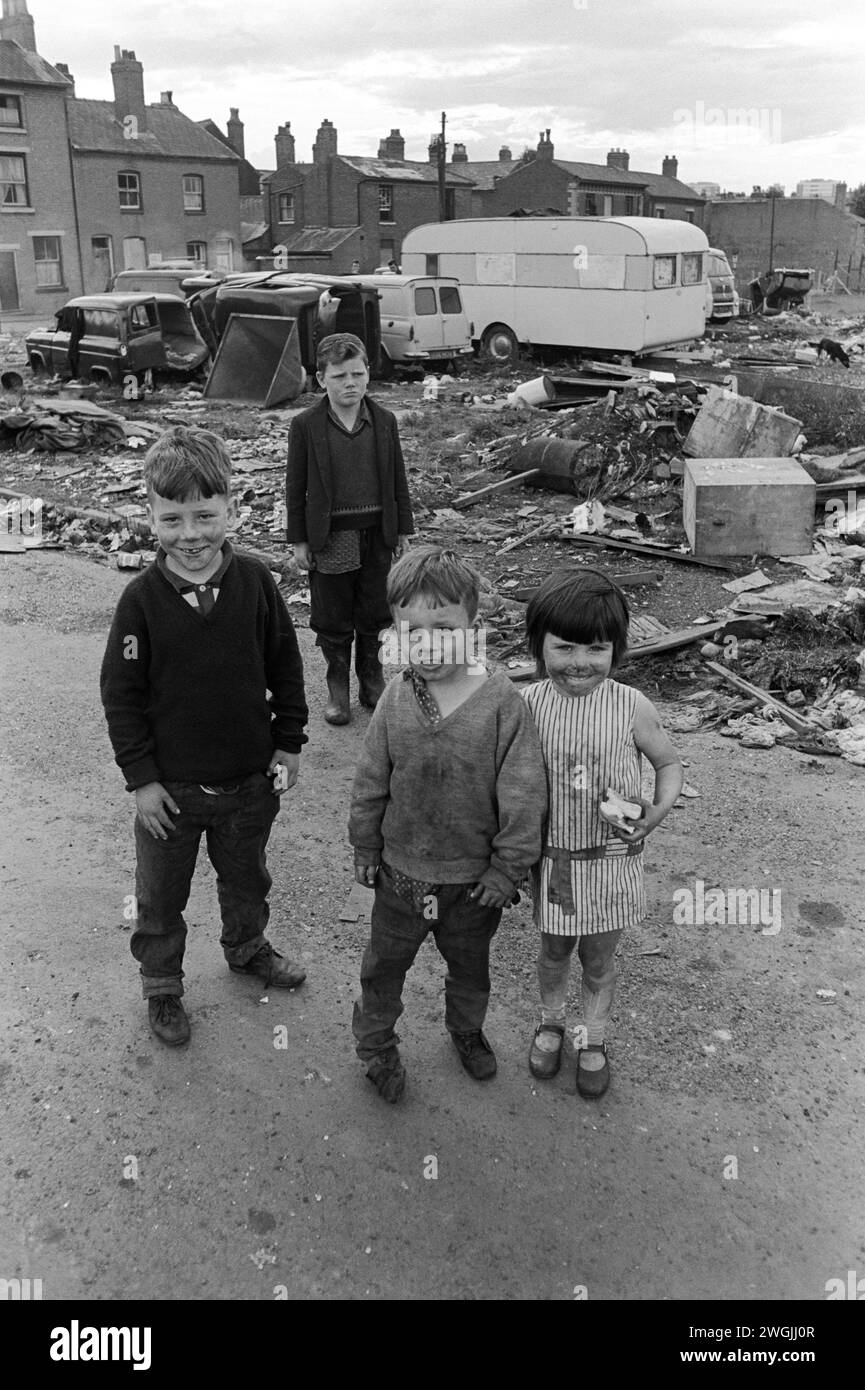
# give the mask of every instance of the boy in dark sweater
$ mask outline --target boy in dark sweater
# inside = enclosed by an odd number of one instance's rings
[[[514,898],[517,885],[539,857],[548,789],[539,738],[524,702],[508,679],[484,668],[478,624],[479,576],[471,566],[440,546],[420,546],[398,561],[389,575],[387,590],[397,637],[386,637],[388,663],[408,662],[408,669],[389,683],[369,725],[356,772],[349,825],[357,881],[375,887],[370,939],[361,966],[362,997],[355,1006],[353,1024],[358,1056],[368,1063],[367,1075],[388,1102],[398,1101],[406,1083],[393,1026],[403,1010],[401,997],[405,976],[429,930],[447,964],[445,1021],[466,1071],[481,1081],[496,1074],[496,1058],[482,1030],[489,996],[489,949],[504,906]]]
[[[136,923],[130,946],[140,969],[152,1029],[163,1042],[176,1046],[189,1040],[189,1023],[181,1002],[186,926],[183,917],[202,833],[215,871],[222,921],[221,942],[230,970],[261,978],[267,986],[291,988],[303,983],[305,970],[278,954],[265,938],[271,881],[264,852],[282,792],[295,785],[307,717],[301,660],[291,619],[265,564],[233,550],[225,536],[237,510],[230,496],[231,462],[223,441],[210,431],[176,426],[163,434],[146,455],[144,473],[148,494],[148,516],[160,544],[154,565],[129,583],[118,604],[102,665],[102,697],[115,756],[136,799]]]
[[[361,704],[374,709],[383,690],[378,632],[391,621],[386,599],[386,580],[394,554],[401,554],[414,527],[404,464],[395,416],[364,396],[370,379],[366,351],[361,340],[348,332],[326,336],[317,349],[317,380],[327,394],[318,404],[294,418],[289,435],[286,489],[287,535],[300,571],[309,572],[311,599],[310,623],[327,663],[328,702],[324,716],[330,724],[347,724],[350,717],[350,670],[352,641],[356,638],[355,663]]]

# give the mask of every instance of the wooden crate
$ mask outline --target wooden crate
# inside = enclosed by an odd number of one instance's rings
[[[685,461],[683,495],[683,525],[695,556],[795,555],[811,552],[817,486],[796,460],[775,458],[727,458],[723,459],[690,459]]]
[[[709,389],[684,445],[684,452],[696,458],[707,459],[790,457],[802,423],[782,412],[713,385]]]

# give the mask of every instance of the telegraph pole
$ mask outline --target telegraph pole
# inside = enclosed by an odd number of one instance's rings
[[[446,218],[446,146],[445,142],[446,112],[441,112],[441,129],[438,139],[438,159],[437,163],[438,185],[439,221],[443,222]]]

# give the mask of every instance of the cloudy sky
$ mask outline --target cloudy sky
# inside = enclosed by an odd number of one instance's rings
[[[865,183],[865,4],[856,0],[660,0],[329,0],[272,0],[268,5],[230,5],[209,0],[137,0],[115,8],[101,0],[28,0],[41,55],[70,64],[80,96],[110,98],[113,45],[134,49],[143,66],[147,101],[169,88],[177,105],[194,120],[210,116],[223,126],[233,105],[246,123],[246,155],[258,168],[274,167],[273,138],[277,124],[290,120],[299,159],[307,160],[322,117],[334,122],[343,154],[376,154],[380,138],[397,126],[405,137],[407,158],[425,159],[429,137],[447,111],[447,140],[464,142],[470,159],[495,159],[503,142],[517,156],[549,126],[558,157],[603,163],[611,146],[629,150],[631,169],[658,169],[665,153],[679,156],[679,177],[746,191],[778,181],[792,192],[800,179],[822,177]]]

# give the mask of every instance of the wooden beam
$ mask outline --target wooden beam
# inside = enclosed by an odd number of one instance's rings
[[[516,487],[530,479],[538,476],[541,470],[537,468],[533,468],[508,477],[452,502],[451,506],[457,510],[465,509],[486,498]]]
[[[813,734],[818,731],[815,725],[808,720],[796,714],[783,703],[764,690],[732,672],[722,665],[712,660],[706,659],[704,664],[716,674],[740,691],[751,696],[776,711],[780,718],[799,734]]]
[[[731,572],[732,567],[723,562],[701,558],[676,550],[668,550],[615,539],[607,536],[560,532],[558,539],[564,540],[583,545],[621,550],[645,557],[668,560]]]

